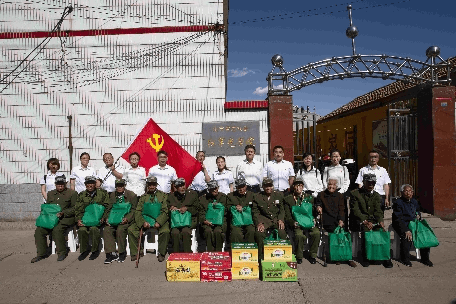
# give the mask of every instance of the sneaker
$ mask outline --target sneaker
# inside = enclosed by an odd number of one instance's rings
[[[119,253],[119,257],[117,261],[120,263],[126,262],[125,261],[127,254],[128,253],[124,252],[120,254]]]
[[[31,261],[31,263],[35,263],[41,260],[45,259],[45,256],[36,256],[38,257],[34,257]]]
[[[422,260],[421,262],[425,265],[429,267],[433,267],[433,263],[429,260]]]
[[[302,259],[298,258],[300,259],[297,259],[297,264],[302,264]]]
[[[89,256],[89,260],[94,260],[100,255],[100,251],[98,250],[96,251],[91,253],[90,258]]]
[[[353,261],[351,260],[346,263],[349,265],[349,266],[354,268],[357,267],[356,263]]]
[[[61,261],[66,260],[64,259],[68,256],[66,255],[59,255],[57,261]]]
[[[312,257],[309,257],[309,262],[312,264],[316,264],[316,259]]]
[[[157,256],[157,258],[159,262],[163,262],[165,260],[165,256],[164,256],[160,254]]]
[[[383,262],[383,266],[386,268],[393,268],[393,264],[391,260],[387,260]]]
[[[106,258],[104,262],[104,264],[109,264],[113,262],[114,261],[118,260],[118,256],[114,253],[106,253]]]
[[[401,263],[408,267],[412,267],[412,264],[410,260],[401,260]]]
[[[83,261],[90,253],[90,251],[88,250],[80,254],[80,256],[78,258],[79,261]]]

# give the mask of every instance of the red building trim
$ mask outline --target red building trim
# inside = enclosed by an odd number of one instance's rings
[[[249,109],[268,109],[269,105],[268,100],[253,100],[251,101],[231,101],[225,102],[224,106],[225,110]]]

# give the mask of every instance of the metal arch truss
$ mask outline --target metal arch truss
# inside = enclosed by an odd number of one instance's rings
[[[398,80],[418,84],[449,84],[451,80],[450,77],[450,65],[448,61],[443,60],[440,56],[430,57],[424,62],[412,59],[386,55],[359,55],[336,57],[312,63],[306,65],[286,73],[282,65],[276,65],[268,75],[268,91],[270,95],[283,95],[310,85],[330,80],[360,77],[381,78],[385,80]],[[437,57],[440,61],[436,62]]]

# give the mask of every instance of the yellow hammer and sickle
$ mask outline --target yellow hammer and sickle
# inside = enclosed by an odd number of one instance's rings
[[[153,134],[153,137],[155,141],[155,143],[154,144],[151,138],[146,139],[148,140],[147,141],[150,145],[151,147],[155,149],[156,153],[157,152],[163,147],[164,143],[164,141],[163,136],[162,136],[158,134]],[[159,142],[160,136],[162,139],[160,144]]]

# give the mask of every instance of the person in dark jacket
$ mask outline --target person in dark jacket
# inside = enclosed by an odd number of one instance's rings
[[[413,241],[412,238],[412,234],[408,226],[410,222],[414,220],[416,216],[420,214],[420,207],[418,201],[413,198],[413,189],[411,185],[405,184],[401,186],[401,197],[396,200],[393,206],[393,210],[392,223],[393,227],[400,237],[400,250],[401,262],[408,267],[412,267],[410,259],[410,248]],[[433,264],[429,259],[430,253],[430,248],[420,249],[421,261],[425,266],[426,265],[432,268]]]

